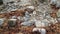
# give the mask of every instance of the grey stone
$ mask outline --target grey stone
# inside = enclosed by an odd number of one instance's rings
[[[57,17],[60,17],[60,8],[57,13]]]
[[[4,19],[0,19],[0,25],[2,25],[4,23]]]

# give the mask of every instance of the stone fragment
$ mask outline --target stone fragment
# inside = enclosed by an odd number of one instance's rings
[[[16,18],[20,21],[24,21],[24,17],[20,16],[19,16]]]
[[[33,21],[30,21],[30,17],[32,17],[28,14],[30,13],[26,11],[25,13],[24,22],[21,23],[21,25],[30,26],[34,24]]]
[[[50,3],[50,4],[55,5],[57,4],[57,0],[51,0]]]
[[[43,27],[42,24],[42,22],[40,21],[35,21],[35,26],[38,27]]]
[[[26,26],[31,26],[35,23],[31,21],[26,21],[28,22],[22,22],[21,25]]]
[[[60,0],[51,0],[50,3],[51,5],[55,5],[56,8],[60,8],[60,3],[59,5],[60,1]]]
[[[52,13],[50,15],[52,18],[56,18],[57,17],[56,13]]]
[[[56,7],[60,8],[60,1],[58,0],[57,1]]]
[[[50,22],[46,19],[42,20],[38,21],[40,20],[36,21],[35,22],[35,26],[38,27],[44,27],[49,26],[49,24]]]
[[[60,17],[60,8],[57,13],[57,17]]]
[[[38,31],[42,34],[46,34],[46,29],[42,28],[33,28],[33,32]]]
[[[32,0],[19,0],[21,1],[20,4],[22,6],[31,5],[30,1]]]
[[[17,17],[16,16],[12,16],[12,19],[16,19]]]
[[[50,23],[54,24],[58,22],[56,18],[52,18],[48,19]]]
[[[40,31],[40,28],[33,28],[32,32],[33,30],[33,32],[36,31]]]
[[[40,34],[46,34],[46,29],[42,28],[41,28],[40,32],[42,33]]]
[[[10,11],[16,11],[18,9],[13,9]]]
[[[9,19],[8,23],[9,27],[14,27],[16,24],[16,19]]]
[[[0,24],[1,26],[4,22],[4,19],[1,19],[0,17]]]
[[[60,22],[60,17],[59,18],[58,16],[57,21]]]
[[[13,2],[11,1],[15,2],[17,0],[3,0],[4,5],[5,4],[9,2]]]
[[[25,8],[29,8],[33,10],[36,8],[33,6],[28,6]]]
[[[50,23],[47,19],[43,19],[45,20],[42,20],[42,24],[43,22],[42,26],[44,27],[49,26],[49,22]],[[43,26],[43,24],[44,24],[44,25]]]

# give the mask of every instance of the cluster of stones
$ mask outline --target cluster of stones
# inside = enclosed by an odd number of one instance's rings
[[[17,21],[20,23],[19,25],[22,25],[22,26],[32,26],[32,25],[35,25],[35,28],[33,28],[33,33],[34,31],[37,31],[37,30],[42,33],[41,34],[46,34],[46,29],[44,29],[44,27],[51,26],[51,24],[55,24],[58,23],[60,21],[59,17],[60,18],[60,9],[59,9],[60,5],[59,6],[57,4],[55,4],[56,1],[55,0],[53,1],[51,0],[51,2],[47,4],[45,3],[46,1],[42,2],[38,0],[36,1],[36,0],[33,0],[32,4],[33,3],[33,5],[31,4],[31,2],[32,0],[20,0],[20,2],[10,2],[5,4],[6,8],[5,8],[7,12],[3,13],[2,15],[0,15],[1,18],[0,18],[0,25],[2,25],[4,21],[4,20],[8,19],[8,23],[10,26],[15,26],[17,24],[15,23]],[[53,9],[51,8],[51,5],[53,6]],[[23,21],[20,23],[20,21]],[[54,5],[56,5],[55,7]],[[2,15],[4,15],[2,16]],[[35,4],[36,4],[36,5]],[[35,5],[35,6],[34,6]],[[5,10],[4,10],[5,11]],[[1,12],[2,13],[2,12]]]

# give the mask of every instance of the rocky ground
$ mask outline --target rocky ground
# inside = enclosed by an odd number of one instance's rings
[[[15,2],[15,1],[11,3],[11,2],[6,3],[8,4],[2,5],[2,7],[0,9],[1,13],[0,11],[0,34],[56,34],[60,34],[60,7],[59,0],[58,1],[54,0],[51,0],[47,1],[49,0],[43,1],[45,0],[41,1],[43,0],[27,0],[29,1],[25,0],[26,1],[23,0],[19,1]],[[43,33],[43,32],[44,32],[45,33]]]

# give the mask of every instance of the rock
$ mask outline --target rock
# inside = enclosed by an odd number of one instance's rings
[[[14,1],[15,2],[17,0],[3,0],[3,3],[6,4],[6,3]]]
[[[33,15],[37,14],[36,13],[36,11],[33,11]]]
[[[47,0],[37,0],[41,3],[43,3],[49,1]]]
[[[36,8],[33,6],[28,6],[25,8],[29,8],[33,10]]]
[[[1,19],[0,17],[0,24],[1,26],[4,22],[4,19]]]
[[[52,5],[56,5],[56,8],[60,8],[60,3],[59,5],[60,1],[60,0],[51,0],[50,3]]]
[[[57,21],[60,22],[60,17],[59,18],[58,16]]]
[[[13,9],[10,11],[16,11],[18,9]]]
[[[38,6],[39,5],[39,1],[37,0],[31,0],[31,4],[34,6]]]
[[[19,0],[21,1],[20,4],[22,6],[31,5],[30,0]]]
[[[20,16],[19,16],[16,18],[20,21],[24,21],[24,17]]]
[[[30,17],[29,12],[26,11],[24,19],[24,22],[21,23],[21,25],[30,26],[34,24],[33,18],[32,20],[30,20],[31,16]]]
[[[40,28],[33,28],[32,32],[33,30],[33,32],[36,31],[40,31]]]
[[[52,13],[50,15],[52,18],[56,18],[57,17],[56,13]]]
[[[38,31],[42,34],[46,34],[46,29],[42,28],[33,28],[33,32],[36,31]]]
[[[12,19],[16,19],[17,17],[16,16],[12,16]]]
[[[41,28],[40,32],[42,33],[40,34],[46,34],[46,29],[42,28]]]
[[[15,22],[17,19],[8,19]]]
[[[56,5],[56,7],[60,8],[60,3],[59,5],[60,1],[58,1]]]
[[[50,23],[54,24],[58,22],[56,18],[52,18],[48,19]]]
[[[35,21],[35,26],[37,27],[41,27],[42,26],[43,28],[42,23],[41,21]]]
[[[60,17],[60,8],[57,13],[57,17]]]
[[[47,19],[43,19],[45,20],[42,20],[42,27],[44,27],[49,26],[49,22],[50,23]]]
[[[57,4],[57,0],[51,0],[50,3],[50,4],[55,5]]]
[[[24,34],[20,32],[18,33],[15,34]]]
[[[34,24],[34,22],[28,22],[30,21],[21,23],[21,25],[26,26],[30,26]]]
[[[34,11],[35,7],[33,6],[27,6],[25,10],[25,11],[29,11],[27,12],[32,13]]]
[[[29,11],[28,13],[26,10],[25,15],[25,16],[24,20],[27,21],[30,19]]]
[[[38,27],[44,27],[49,26],[49,24],[50,22],[46,19],[42,20],[35,21],[35,26]]]
[[[9,27],[14,27],[16,24],[16,19],[9,19],[8,23]]]

